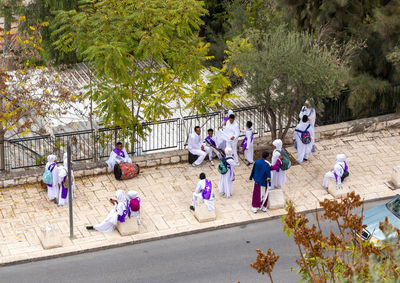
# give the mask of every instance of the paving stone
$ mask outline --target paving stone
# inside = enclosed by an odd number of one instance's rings
[[[284,208],[285,206],[285,202],[283,193],[282,189],[275,189],[269,191],[268,208],[268,209],[272,210]]]

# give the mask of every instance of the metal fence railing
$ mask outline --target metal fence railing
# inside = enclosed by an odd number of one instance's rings
[[[46,163],[47,154],[55,154],[61,163],[67,143],[71,145],[73,161],[95,161],[107,158],[118,140],[125,143],[126,150],[133,155],[142,155],[160,151],[183,149],[187,143],[187,137],[198,124],[202,129],[203,139],[207,134],[207,129],[211,128],[216,131],[222,123],[224,115],[221,111],[154,122],[142,123],[148,135],[142,139],[136,132],[114,128],[104,128],[55,134],[6,140],[0,144],[0,170],[8,170],[40,166]],[[316,123],[320,125],[336,123],[360,118],[360,115],[356,116],[348,109],[347,104],[350,92],[343,92],[338,98],[326,103],[324,115],[318,117]],[[233,110],[241,129],[245,129],[247,121],[252,121],[255,136],[261,136],[270,131],[267,124],[265,115],[260,106],[241,107]],[[400,84],[394,84],[388,92],[378,93],[374,104],[364,116],[374,116],[396,112],[400,106]],[[293,121],[292,126],[298,121]]]

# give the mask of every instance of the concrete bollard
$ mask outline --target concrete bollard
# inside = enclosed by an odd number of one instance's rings
[[[204,203],[203,201],[199,200],[195,202],[196,203],[194,215],[197,220],[201,223],[203,222],[207,222],[211,221],[216,220],[216,216],[215,209],[210,211]]]
[[[395,166],[392,171],[391,177],[391,181],[393,185],[397,188],[400,187],[400,164],[399,166]]]
[[[268,205],[267,204],[268,209],[274,210],[275,209],[281,209],[285,207],[285,202],[283,193],[282,189],[272,189],[274,190],[269,190],[269,194]]]
[[[328,189],[328,193],[332,195],[335,199],[338,198],[340,198],[342,196],[346,196],[349,191],[350,193],[350,191],[346,185],[342,183],[341,185],[337,185],[335,180],[330,178],[329,181]]]
[[[125,218],[125,222],[117,222],[116,228],[119,232],[121,236],[126,236],[133,235],[139,233],[139,225],[137,224],[137,220],[136,216],[131,216],[130,218],[128,217]]]
[[[41,232],[42,232],[39,238],[43,248],[45,249],[49,249],[61,247],[63,246],[63,244],[59,230],[54,226],[45,226],[40,228]]]

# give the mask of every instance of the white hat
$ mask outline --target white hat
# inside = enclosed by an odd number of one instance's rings
[[[227,113],[228,117],[232,114],[234,114],[234,112],[232,110],[228,110],[228,115]]]
[[[133,199],[137,197],[138,193],[137,191],[129,190],[127,194],[130,199]]]
[[[55,155],[49,155],[47,158],[48,162],[54,162],[57,158],[57,156]]]
[[[118,202],[124,202],[126,198],[125,197],[125,192],[122,190],[117,190],[116,194],[116,198]]]
[[[344,154],[337,154],[336,159],[337,162],[344,162],[346,159],[346,155]]]
[[[305,104],[311,105],[310,104],[310,100],[308,98],[305,102]]]
[[[277,139],[275,140],[274,140],[272,144],[279,150],[282,148],[282,144],[283,145],[282,141],[283,140]]]

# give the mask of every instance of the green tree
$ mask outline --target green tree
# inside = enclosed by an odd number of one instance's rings
[[[284,138],[293,122],[297,120],[298,111],[306,98],[312,99],[314,105],[319,111],[323,111],[323,103],[325,99],[332,97],[342,89],[347,79],[348,73],[348,57],[342,54],[351,53],[351,49],[345,52],[338,48],[322,46],[309,34],[286,30],[282,27],[269,34],[258,31],[252,31],[249,35],[248,40],[238,39],[228,44],[230,58],[227,63],[232,66],[237,66],[245,79],[248,92],[253,101],[261,105],[264,110],[266,122],[271,130],[272,138]]]
[[[223,70],[212,68],[208,71],[204,66],[208,50],[208,44],[203,43],[198,34],[202,23],[201,17],[207,13],[200,1],[188,0],[89,0],[82,3],[77,10],[58,12],[56,28],[52,35],[59,39],[54,43],[57,49],[66,53],[75,52],[80,60],[90,62],[96,74],[98,80],[88,94],[97,106],[97,112],[106,126],[118,126],[125,130],[134,130],[143,138],[146,132],[142,125],[142,121],[154,121],[172,114],[171,103],[190,107],[193,111],[204,112],[209,108],[219,106],[229,95],[222,92],[231,83],[222,74]]]

